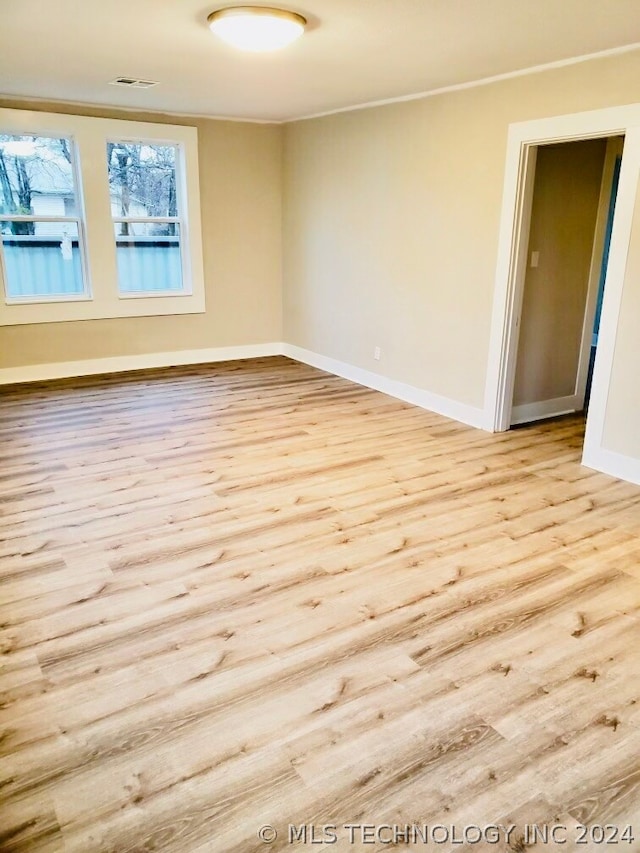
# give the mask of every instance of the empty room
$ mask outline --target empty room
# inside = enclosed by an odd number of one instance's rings
[[[18,853],[250,853],[291,850],[640,851],[640,7],[635,0],[303,0],[281,6],[202,2],[23,0],[4,4],[0,17],[0,851]]]

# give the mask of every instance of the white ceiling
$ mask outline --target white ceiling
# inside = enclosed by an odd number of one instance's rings
[[[6,94],[207,115],[272,120],[283,120],[430,90],[640,42],[640,0],[298,0],[281,4],[305,15],[311,23],[305,35],[291,47],[274,54],[241,54],[218,40],[207,30],[206,17],[213,8],[241,3],[192,0],[23,0],[3,3],[0,36],[0,93]],[[160,81],[160,85],[150,90],[127,90],[106,84],[119,75]]]

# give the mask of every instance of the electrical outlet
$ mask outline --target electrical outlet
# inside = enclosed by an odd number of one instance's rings
[[[539,255],[540,255],[539,251],[532,251],[531,256],[531,262],[530,264],[531,268],[537,268],[539,265]]]
[[[381,356],[381,348],[377,345],[374,349],[374,359],[376,360],[380,360]]]

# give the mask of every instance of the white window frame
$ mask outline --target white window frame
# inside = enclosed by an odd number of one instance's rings
[[[6,300],[5,269],[0,268],[0,326],[142,316],[162,316],[205,312],[205,294],[202,250],[197,131],[194,127],[0,108],[0,132],[12,134],[63,137],[73,141],[75,157],[77,197],[84,217],[83,225],[86,293],[79,297],[30,297],[26,300]],[[173,145],[177,152],[176,174],[181,230],[180,238],[183,267],[183,291],[119,293],[114,220],[111,209],[106,152],[106,143],[113,140]],[[67,217],[53,217],[57,222]]]
[[[192,295],[191,275],[189,261],[189,252],[184,250],[188,243],[189,235],[188,220],[185,214],[187,203],[187,191],[184,180],[186,170],[184,166],[185,160],[185,154],[182,145],[173,141],[154,139],[129,138],[109,138],[107,142],[116,143],[120,142],[145,145],[170,145],[176,149],[175,170],[178,217],[111,216],[113,225],[120,222],[135,223],[174,223],[179,226],[180,242],[180,256],[183,288],[179,291],[139,291],[123,292],[119,290],[119,297],[123,299],[156,298],[166,298],[170,296],[184,297]]]
[[[76,225],[78,236],[78,245],[83,283],[82,293],[72,294],[41,294],[10,296],[8,289],[8,275],[6,269],[4,249],[4,235],[0,235],[0,274],[4,298],[7,305],[78,301],[91,301],[91,283],[87,255],[85,220],[82,187],[78,165],[78,153],[75,139],[70,135],[47,133],[32,133],[24,134],[11,131],[13,135],[20,136],[24,135],[54,139],[65,139],[69,144],[75,204],[77,212],[76,216],[56,216],[29,214],[16,215],[0,214],[0,222],[68,222]]]

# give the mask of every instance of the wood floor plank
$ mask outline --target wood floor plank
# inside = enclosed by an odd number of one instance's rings
[[[281,357],[7,387],[0,395],[0,851],[54,853],[237,853],[288,849],[287,824],[338,824],[335,850],[389,850],[387,842],[349,841],[343,823],[517,825],[503,844],[437,844],[439,850],[523,852],[525,824],[635,823],[636,843],[615,848],[640,851],[640,489],[580,466],[584,422],[579,415],[491,436]],[[255,834],[262,824],[274,825],[279,837],[267,846]],[[418,849],[399,838],[391,849]],[[583,851],[573,837],[561,849]]]

